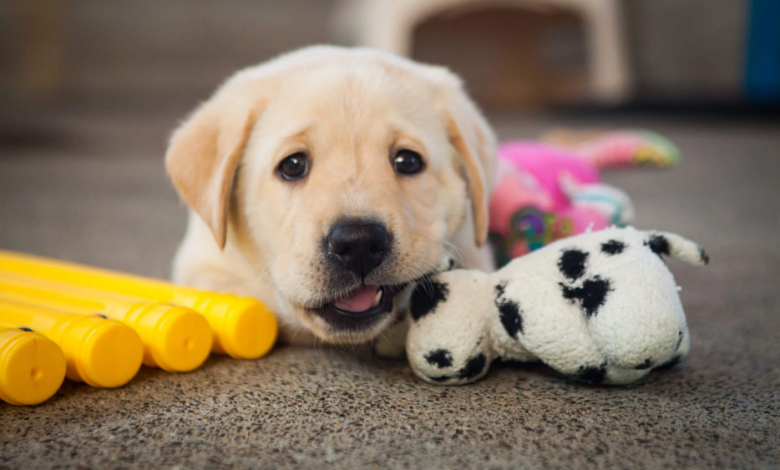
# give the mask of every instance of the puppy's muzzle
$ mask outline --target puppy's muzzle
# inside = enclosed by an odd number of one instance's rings
[[[328,255],[337,260],[343,267],[357,275],[364,280],[368,274],[381,265],[391,248],[391,238],[385,226],[377,223],[368,223],[351,222],[334,225],[327,235],[327,245]]]
[[[334,296],[317,308],[310,308],[311,312],[324,320],[330,327],[333,332],[355,332],[368,331],[385,321],[392,312],[394,297],[407,285],[404,280],[399,281],[390,273],[386,272],[394,251],[392,234],[385,225],[373,219],[342,219],[332,226],[323,240],[323,249],[327,262],[327,288]]]

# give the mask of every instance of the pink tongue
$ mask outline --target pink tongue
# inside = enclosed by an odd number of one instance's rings
[[[379,286],[363,286],[342,297],[338,298],[333,302],[334,306],[342,310],[353,312],[361,312],[377,305],[378,305],[380,298],[377,297]]]

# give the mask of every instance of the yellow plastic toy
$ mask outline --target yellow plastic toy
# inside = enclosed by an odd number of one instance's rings
[[[10,404],[17,405],[33,405],[41,403],[54,395],[61,385],[64,379],[66,370],[66,360],[60,348],[53,342],[41,334],[28,332],[13,328],[0,328],[0,399]]]
[[[40,307],[15,302],[6,298],[0,289],[0,327],[11,328],[24,328],[42,334],[55,343],[61,349],[66,361],[66,375],[69,379],[86,383],[95,387],[109,388],[118,387],[125,384],[135,376],[141,365],[143,350],[141,341],[137,333],[120,322],[99,317],[65,313]]]
[[[75,264],[15,253],[0,250],[0,270],[14,272],[75,285],[84,286],[154,301],[164,302],[190,308],[203,315],[210,325],[213,336],[213,351],[237,358],[250,359],[261,357],[272,348],[278,333],[278,324],[273,314],[262,303],[250,298],[243,298],[228,294],[217,294],[179,286],[165,282]]]
[[[194,370],[205,361],[212,348],[212,335],[208,323],[203,316],[188,308],[173,306],[159,302],[151,302],[121,295],[0,270],[0,290],[6,298],[19,302],[71,313],[94,315],[98,314],[122,322],[133,329],[139,334],[144,346],[143,364],[173,372]]]

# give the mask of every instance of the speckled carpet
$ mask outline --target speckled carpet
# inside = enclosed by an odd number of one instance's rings
[[[646,381],[628,388],[591,387],[572,383],[542,367],[498,366],[478,384],[453,388],[431,386],[416,379],[404,363],[381,360],[365,351],[279,347],[260,361],[241,361],[215,356],[196,372],[178,375],[147,368],[121,390],[101,390],[69,382],[49,401],[37,407],[15,407],[0,403],[0,468],[476,468],[780,468],[780,127],[776,122],[654,118],[637,116],[498,118],[493,120],[502,139],[536,136],[546,125],[645,126],[661,131],[677,142],[685,153],[682,166],[670,171],[630,171],[607,174],[608,181],[628,190],[636,202],[640,227],[674,230],[706,246],[713,260],[708,268],[697,270],[672,261],[688,318],[693,341],[691,358],[672,370],[651,374]],[[179,116],[100,116],[72,113],[53,116],[42,123],[42,136],[10,133],[0,147],[0,247],[66,259],[165,278],[174,249],[184,230],[185,212],[165,178],[161,162],[166,134]]]

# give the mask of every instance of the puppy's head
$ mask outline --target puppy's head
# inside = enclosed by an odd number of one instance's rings
[[[495,149],[494,137],[475,106],[466,95],[458,79],[444,69],[416,64],[407,60],[369,50],[315,46],[235,74],[173,134],[166,158],[166,167],[180,195],[211,229],[218,247],[239,250],[262,282],[270,283],[276,291],[276,309],[283,321],[291,316],[321,338],[333,341],[366,341],[392,323],[393,297],[409,282],[434,269],[447,252],[447,241],[463,224],[471,210],[476,245],[484,244],[487,233],[487,201]]]

